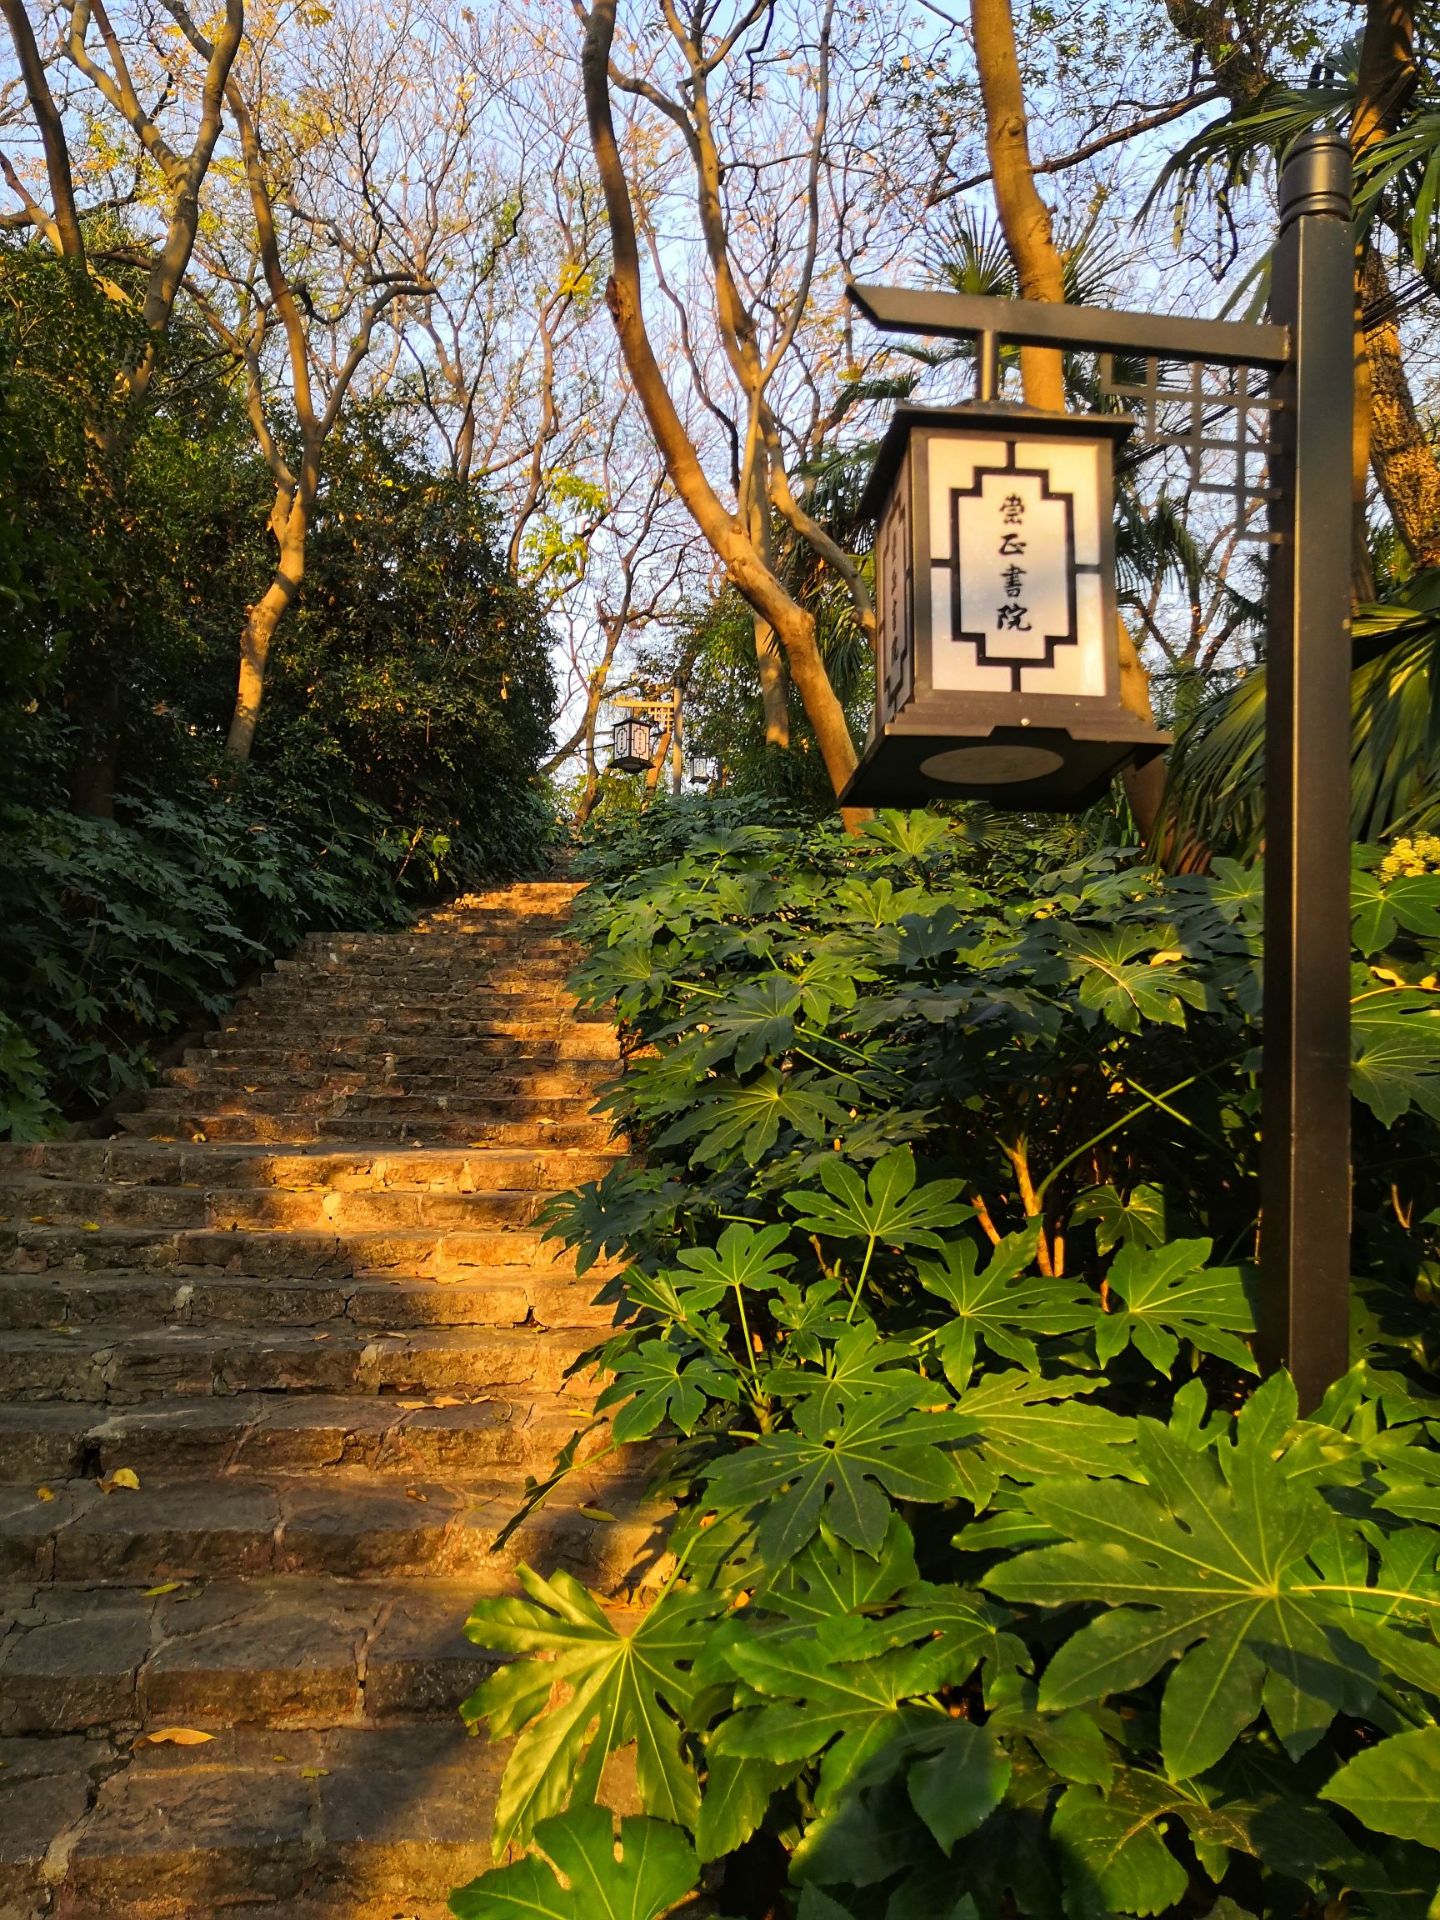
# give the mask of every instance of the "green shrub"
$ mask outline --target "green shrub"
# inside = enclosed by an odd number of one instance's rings
[[[827,830],[699,829],[649,872],[617,857],[581,901],[581,995],[621,1012],[632,1058],[610,1099],[645,1155],[557,1206],[554,1222],[585,1263],[622,1254],[621,1327],[602,1349],[614,1443],[663,1438],[660,1488],[677,1500],[676,1575],[636,1628],[614,1626],[568,1575],[522,1575],[527,1598],[478,1604],[474,1637],[520,1656],[480,1687],[466,1713],[516,1741],[499,1798],[496,1845],[530,1839],[569,1878],[572,1860],[644,1920],[705,1872],[722,1912],[836,1920],[1010,1920],[1017,1915],[1422,1916],[1440,1898],[1440,1490],[1432,1283],[1440,1080],[1440,875],[1380,877],[1373,853],[1356,868],[1355,1028],[1357,1326],[1353,1369],[1304,1417],[1283,1372],[1259,1383],[1252,1353],[1257,1176],[1260,873],[1223,861],[1210,877],[1163,878],[1100,846],[1063,865],[924,815],[883,815],[856,841]],[[588,1806],[606,1751],[632,1741],[650,1834],[631,1821],[618,1867]],[[458,1915],[497,1920],[520,1887],[510,1866],[455,1894]],[[643,1840],[667,1863],[652,1885],[634,1883]],[[565,1461],[531,1500],[564,1497]]]

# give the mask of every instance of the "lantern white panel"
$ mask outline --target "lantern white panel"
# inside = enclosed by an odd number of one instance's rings
[[[944,690],[1104,696],[1108,637],[1104,633],[1100,517],[1101,447],[1094,442],[1065,439],[971,437],[959,434],[930,441],[931,603],[932,685]]]

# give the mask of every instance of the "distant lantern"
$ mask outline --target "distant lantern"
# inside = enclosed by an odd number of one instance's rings
[[[718,762],[715,757],[707,755],[693,755],[689,762],[689,775],[693,784],[708,787],[714,783],[718,775]]]
[[[649,720],[631,717],[617,721],[612,731],[611,767],[626,773],[640,773],[648,770],[652,764],[654,750],[652,729]]]
[[[845,803],[913,805],[935,797],[980,798],[1001,806],[1029,809],[1081,808],[1102,793],[1115,770],[1152,759],[1169,739],[1120,704],[1114,549],[1113,459],[1134,424],[1123,416],[1043,414],[1013,405],[977,403],[948,409],[900,408],[884,438],[861,508],[878,522],[875,555],[877,618],[875,715],[864,756],[841,797]]]

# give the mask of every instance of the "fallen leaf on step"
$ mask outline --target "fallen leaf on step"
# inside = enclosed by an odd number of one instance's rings
[[[36,1499],[42,1502],[51,1502],[55,1500],[56,1495],[53,1489],[45,1484],[36,1489]]]
[[[172,1580],[143,1590],[142,1597],[156,1597],[166,1595],[180,1590],[190,1584],[186,1581]]]
[[[98,1481],[101,1491],[107,1494],[117,1489],[140,1490],[140,1480],[134,1469],[127,1467],[120,1467],[110,1474],[103,1477]]]
[[[600,1522],[612,1523],[616,1520],[613,1514],[601,1508],[583,1505],[578,1510],[583,1517]]]
[[[417,1501],[424,1503],[428,1503],[428,1496],[415,1487],[407,1487],[406,1492],[407,1496]]]
[[[401,1399],[394,1402],[398,1410],[422,1410],[433,1403],[427,1401]]]
[[[41,1215],[29,1216],[29,1223],[47,1225],[50,1223],[49,1216]]]
[[[441,1395],[434,1398],[430,1404],[441,1408],[459,1406],[466,1403],[458,1396],[450,1395]]]
[[[99,1223],[90,1221],[82,1222],[82,1229],[88,1232],[99,1232],[101,1229]]]
[[[289,1759],[287,1755],[276,1753],[271,1755],[272,1761],[281,1764],[289,1764]]]
[[[194,1143],[202,1143],[206,1142],[208,1136],[204,1131],[192,1133],[191,1138]],[[168,1138],[168,1136],[160,1136],[163,1138]]]
[[[135,1741],[135,1746],[156,1746],[166,1744],[181,1746],[193,1746],[210,1742],[215,1738],[214,1734],[190,1728],[174,1726],[151,1730],[140,1734]]]
[[[299,1777],[303,1779],[316,1779],[328,1776],[329,1769],[316,1766],[308,1766],[299,1769]]]

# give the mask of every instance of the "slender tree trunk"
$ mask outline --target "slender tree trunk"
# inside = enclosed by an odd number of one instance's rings
[[[757,669],[762,699],[766,747],[787,751],[790,744],[789,712],[784,664],[773,628],[757,613],[752,616]]]
[[[784,651],[835,793],[844,788],[858,761],[844,711],[831,685],[816,643],[813,617],[794,601],[757,549],[742,515],[730,512],[711,486],[657,361],[644,318],[639,250],[629,184],[615,131],[609,89],[609,62],[616,24],[616,0],[596,0],[587,18],[582,64],[589,130],[611,231],[612,271],[605,295],[628,372],[672,484],[740,594],[772,627]],[[855,829],[869,810],[841,809],[848,828]]]
[[[304,577],[306,543],[311,506],[298,492],[284,513],[279,533],[280,562],[264,595],[248,609],[240,640],[240,661],[236,701],[226,743],[226,755],[243,764],[250,756],[264,693],[268,663],[275,632],[300,589]]]
[[[1055,244],[1049,210],[1036,187],[1010,0],[971,0],[972,27],[986,124],[986,139],[998,216],[1024,298],[1062,303],[1065,297],[1063,264]],[[1062,356],[1056,349],[1022,348],[1021,357],[1022,386],[1027,404],[1051,412],[1066,411]],[[1159,759],[1142,768],[1127,768],[1122,776],[1127,797],[1144,839],[1150,840],[1158,817],[1166,779]],[[1119,694],[1126,709],[1154,725],[1149,679],[1133,639],[1123,621],[1119,625]]]

